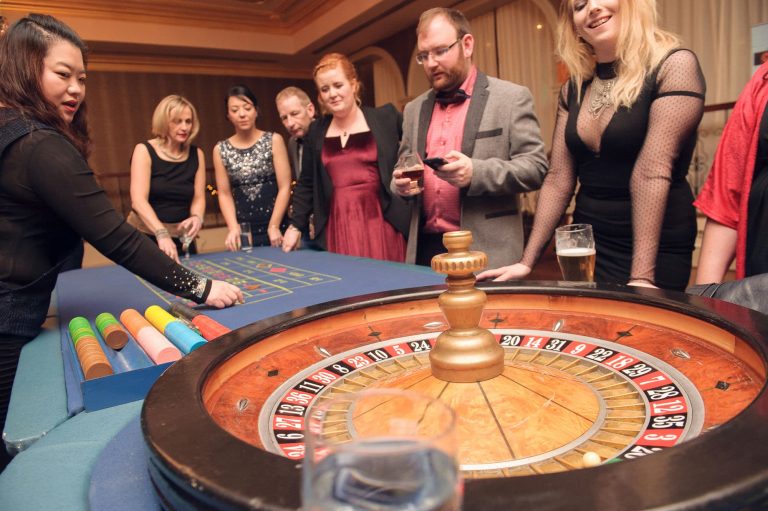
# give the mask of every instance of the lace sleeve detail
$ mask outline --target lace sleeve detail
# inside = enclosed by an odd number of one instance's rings
[[[670,55],[661,66],[657,79],[657,95],[651,106],[646,139],[634,167],[630,183],[634,248],[631,273],[631,279],[655,281],[655,265],[674,164],[686,142],[697,128],[703,114],[705,86],[704,78],[695,55],[688,51],[677,51]]]
[[[565,138],[565,131],[569,113],[567,103],[568,88],[570,84],[566,83],[561,89],[559,98],[556,122],[554,131],[549,171],[544,180],[538,199],[533,228],[522,258],[520,262],[530,267],[534,265],[551,239],[554,232],[572,197],[576,183],[575,165],[571,154],[566,145]]]

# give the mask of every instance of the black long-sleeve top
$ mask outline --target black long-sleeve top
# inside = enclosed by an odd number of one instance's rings
[[[168,292],[203,303],[210,289],[210,280],[177,264],[169,258],[149,239],[127,224],[111,205],[104,191],[97,183],[85,160],[68,140],[56,131],[38,129],[9,145],[0,160],[0,288],[4,292],[23,289],[57,266],[73,249],[82,237],[109,258]],[[0,332],[8,335],[30,330],[31,325],[17,325],[16,332]],[[0,127],[11,113],[4,108],[0,113]],[[56,280],[47,285],[49,295]]]

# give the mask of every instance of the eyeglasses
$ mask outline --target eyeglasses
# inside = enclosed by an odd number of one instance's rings
[[[427,62],[430,56],[436,60],[434,61],[438,61],[445,57],[448,52],[459,42],[463,39],[460,36],[458,39],[448,46],[439,48],[429,51],[425,51],[417,53],[415,57],[417,63],[421,65]]]

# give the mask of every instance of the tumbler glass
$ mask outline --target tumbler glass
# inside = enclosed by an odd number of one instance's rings
[[[251,226],[249,222],[239,222],[240,232],[240,240],[241,250],[248,252],[253,248],[253,239],[252,235]]]
[[[456,458],[455,415],[451,408],[441,401],[414,392],[395,389],[381,389],[336,396],[317,406],[310,413],[303,470],[302,500],[304,511],[381,511],[422,510],[457,511],[461,509],[462,483]]]

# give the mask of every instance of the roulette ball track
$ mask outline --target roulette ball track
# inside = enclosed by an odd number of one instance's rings
[[[464,510],[555,509],[764,509],[768,504],[768,397],[765,392],[768,317],[734,304],[676,293],[605,285],[574,285],[546,282],[481,284],[488,297],[479,325],[490,330],[504,350],[503,374],[482,382],[450,383],[431,376],[428,357],[438,335],[449,327],[437,301],[443,287],[416,288],[325,303],[257,322],[227,334],[188,355],[168,369],[146,397],[141,419],[151,480],[166,509],[299,509],[305,420],[317,404],[338,393],[385,387],[412,389],[447,401],[459,415],[459,461],[464,479]]]

